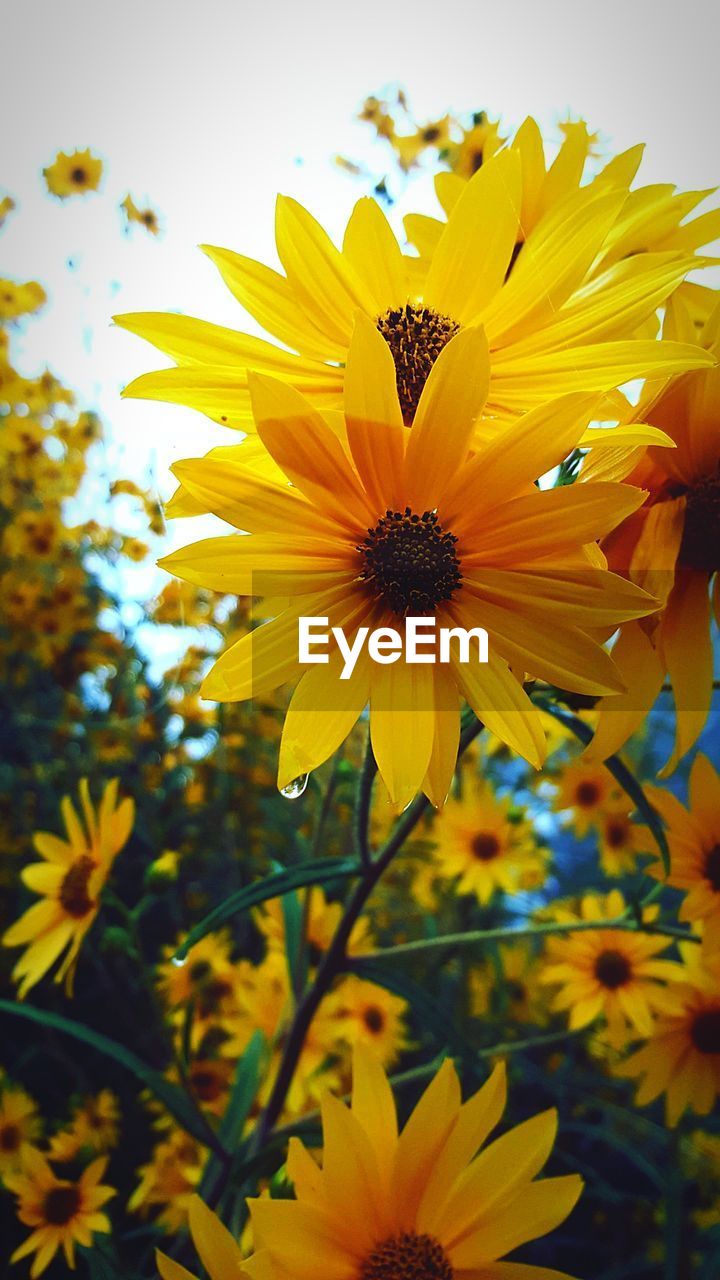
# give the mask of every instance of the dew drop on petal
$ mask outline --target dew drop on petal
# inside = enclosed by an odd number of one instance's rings
[[[305,773],[298,776],[281,789],[281,793],[285,798],[294,799],[300,797],[306,789],[308,781],[309,774]]]
[[[174,966],[179,968],[184,967],[187,963],[188,958],[187,955],[176,955],[171,958],[171,962]]]

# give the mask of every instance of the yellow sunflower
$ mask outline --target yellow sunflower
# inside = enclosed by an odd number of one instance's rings
[[[371,1054],[356,1049],[351,1109],[328,1093],[322,1100],[324,1143],[321,1169],[298,1139],[290,1139],[287,1170],[295,1186],[296,1200],[255,1199],[250,1205],[257,1252],[245,1262],[230,1234],[197,1200],[191,1209],[191,1225],[196,1246],[211,1280],[224,1280],[243,1271],[255,1280],[373,1280],[447,1280],[475,1276],[491,1280],[569,1280],[555,1270],[499,1260],[523,1244],[554,1229],[569,1215],[583,1187],[577,1174],[536,1180],[550,1153],[558,1126],[554,1110],[532,1117],[485,1147],[486,1140],[501,1118],[506,1102],[505,1068],[500,1064],[480,1091],[463,1104],[453,1063],[446,1059],[399,1134],[393,1095],[381,1065]],[[187,1280],[190,1274],[160,1253],[158,1264],[163,1280]]]
[[[4,933],[2,941],[6,947],[27,946],[12,972],[22,998],[44,976],[62,953],[67,952],[55,976],[56,983],[66,979],[66,990],[70,995],[80,947],[99,911],[101,894],[115,858],[129,838],[134,820],[134,801],[128,797],[118,803],[118,779],[106,783],[98,810],[92,806],[87,779],[82,779],[78,788],[84,824],[69,796],[62,799],[61,809],[67,840],[46,832],[37,832],[33,837],[34,848],[44,860],[24,868],[21,874],[24,884],[43,897]]]
[[[160,229],[158,214],[150,207],[139,207],[128,192],[120,207],[124,213],[128,229],[132,223],[142,225],[151,235],[158,236]]]
[[[720,237],[720,210],[712,209],[692,219],[688,218],[711,192],[707,191],[677,192],[673,185],[654,185],[628,190],[640,167],[644,149],[641,143],[610,159],[582,189],[586,192],[623,191],[626,197],[588,274],[599,279],[604,271],[638,255],[661,253],[693,254]],[[514,265],[522,246],[542,220],[577,197],[597,135],[590,132],[583,121],[567,122],[561,126],[565,136],[551,164],[547,163],[541,132],[535,120],[528,116],[517,132],[510,146],[520,155],[522,182],[517,239],[510,266]],[[434,217],[410,213],[404,219],[409,241],[416,247],[425,265],[432,257],[446,224]],[[457,167],[454,173],[439,172],[435,179],[436,195],[448,219],[464,192],[470,172]],[[709,291],[698,285],[682,285],[683,296],[690,300],[700,293],[703,309]],[[648,315],[649,333],[654,322]]]
[[[692,765],[689,782],[689,810],[672,793],[657,787],[647,787],[648,798],[665,820],[671,860],[670,872],[665,883],[686,892],[678,917],[683,921],[704,923],[704,945],[707,950],[720,951],[720,777],[706,756],[698,753]],[[664,869],[657,862],[646,869],[665,881]]]
[[[106,1157],[98,1159],[88,1166],[76,1181],[59,1179],[39,1152],[33,1150],[27,1155],[23,1172],[7,1176],[4,1181],[8,1189],[18,1196],[18,1217],[23,1224],[33,1228],[32,1233],[13,1253],[10,1261],[15,1262],[31,1254],[35,1254],[30,1271],[33,1280],[47,1268],[61,1247],[69,1268],[75,1268],[75,1244],[91,1247],[94,1233],[108,1233],[111,1229],[110,1220],[101,1208],[117,1192],[111,1187],[100,1183],[108,1164]]]
[[[648,1041],[615,1069],[615,1075],[640,1081],[636,1097],[637,1105],[647,1105],[664,1093],[667,1124],[674,1127],[687,1108],[700,1115],[709,1115],[720,1092],[720,964],[717,959],[704,958],[696,944],[680,944],[686,963],[680,981],[673,985],[674,1008],[659,1019]],[[686,950],[694,945],[693,953]]]
[[[555,783],[557,789],[552,806],[560,813],[569,812],[574,830],[579,837],[584,837],[593,826],[598,826],[608,811],[614,812],[627,803],[619,786],[604,765],[591,763],[581,759],[565,767]]]
[[[459,143],[450,145],[447,150],[447,162],[453,172],[468,180],[500,150],[506,139],[500,136],[499,121],[489,119],[485,112],[478,112],[470,128],[463,130],[463,135]]]
[[[460,799],[451,798],[434,824],[433,836],[436,841],[434,857],[437,872],[444,879],[457,880],[457,892],[465,894],[474,893],[481,905],[487,905],[497,891],[513,894],[541,883],[544,878],[545,858],[543,852],[534,844],[528,822],[511,820],[512,798],[496,796],[489,785],[480,783]]]
[[[669,772],[695,743],[706,722],[711,703],[713,675],[712,616],[720,617],[720,364],[713,368],[648,386],[635,411],[639,419],[661,427],[676,443],[675,449],[618,450],[603,454],[583,469],[588,479],[626,479],[649,490],[649,502],[603,542],[611,567],[652,591],[664,606],[650,624],[624,626],[613,651],[625,677],[629,692],[601,710],[598,729],[589,754],[600,760],[617,751],[641,725],[668,674],[675,695],[676,735],[673,753],[662,772]],[[717,302],[698,339],[717,361],[720,356],[720,306]],[[695,328],[687,307],[679,299],[672,300],[665,332],[688,334]]]
[[[328,902],[322,886],[313,886],[308,893],[306,912],[306,939],[311,963],[316,963],[319,957],[326,952],[336,931],[343,913],[342,902]],[[267,940],[269,949],[286,954],[285,918],[282,899],[276,898],[267,901],[253,913],[256,925]],[[361,916],[353,927],[347,946],[347,955],[360,955],[373,949],[373,941],[370,923],[367,918]]]
[[[450,216],[420,285],[378,204],[370,198],[359,200],[349,221],[341,252],[309,213],[291,198],[278,197],[276,229],[278,251],[285,275],[225,249],[205,247],[232,292],[262,327],[293,350],[192,318],[154,313],[119,316],[116,323],[148,340],[177,362],[177,367],[143,375],[126,388],[125,395],[185,404],[228,426],[254,431],[247,374],[253,370],[280,378],[298,390],[318,409],[340,408],[356,311],[361,310],[384,340],[393,359],[403,421],[410,424],[431,368],[450,339],[467,327],[482,324],[487,337],[489,385],[483,414],[503,423],[557,395],[577,390],[606,392],[634,378],[709,366],[713,359],[693,344],[639,340],[632,336],[682,280],[694,259],[679,254],[643,255],[616,264],[586,289],[585,279],[623,207],[623,190],[584,188],[539,223],[529,237],[509,279],[505,279],[517,240],[522,167],[517,151],[507,150],[490,159],[467,185]]]
[[[328,1000],[328,1006],[337,1020],[338,1036],[352,1046],[360,1043],[370,1049],[384,1066],[389,1066],[396,1062],[401,1052],[409,1047],[405,1020],[408,1010],[407,1002],[376,984],[351,975],[340,982]]]
[[[48,190],[52,194],[62,199],[75,195],[97,190],[102,176],[103,168],[102,160],[92,155],[89,149],[77,150],[71,154],[59,152],[52,164],[43,170]]]
[[[637,853],[647,849],[647,842],[642,828],[631,819],[628,807],[619,805],[616,811],[603,812],[599,817],[597,826],[600,861],[601,868],[609,878],[619,878],[633,872],[637,865]]]
[[[172,1129],[168,1136],[155,1145],[150,1161],[138,1169],[139,1182],[128,1202],[128,1209],[145,1217],[151,1209],[159,1208],[160,1212],[153,1221],[171,1235],[185,1228],[190,1204],[202,1174],[207,1152],[182,1130]]]
[[[84,1148],[99,1155],[118,1145],[121,1114],[118,1097],[110,1089],[103,1089],[97,1095],[85,1097],[77,1107],[68,1126],[51,1137],[49,1143],[48,1158],[54,1162],[67,1162],[73,1160]]]
[[[569,1026],[574,1031],[589,1025],[602,1014],[606,1019],[611,1046],[620,1048],[631,1035],[647,1036],[652,1033],[654,1015],[672,1007],[672,996],[663,984],[677,979],[679,965],[675,962],[656,958],[671,945],[667,938],[602,927],[602,921],[621,917],[627,907],[619,890],[613,890],[604,901],[596,895],[588,895],[582,899],[579,921],[597,922],[597,928],[548,939],[547,952],[550,963],[545,966],[540,976],[542,983],[561,986],[552,1005],[558,1011],[569,1010]],[[573,914],[558,910],[557,919],[570,922]]]
[[[36,1103],[21,1087],[3,1081],[0,1085],[0,1179],[21,1168],[29,1151],[35,1144],[41,1133],[41,1121]]]
[[[545,751],[542,724],[516,673],[527,671],[569,689],[593,695],[622,688],[597,633],[654,609],[654,601],[631,584],[607,574],[592,542],[643,502],[643,492],[620,485],[576,485],[543,492],[532,483],[579,440],[596,403],[593,397],[570,396],[537,409],[469,456],[475,423],[487,395],[488,369],[483,333],[468,329],[449,342],[430,372],[411,430],[404,428],[390,352],[374,326],[360,314],[346,370],[345,418],[325,419],[297,392],[279,380],[256,377],[252,389],[259,435],[276,469],[272,478],[227,458],[190,460],[174,468],[190,496],[250,535],[212,538],[171,554],[161,563],[182,578],[227,593],[290,599],[289,606],[272,621],[243,637],[221,657],[203,683],[202,696],[226,702],[261,695],[287,681],[300,679],[286,717],[280,752],[280,787],[317,766],[344,740],[368,701],[374,754],[394,804],[403,805],[422,786],[435,805],[444,803],[457,758],[460,692],[491,731],[539,768]],[[347,680],[339,647],[331,648],[326,666],[298,663],[298,617],[324,617],[351,638],[361,626],[393,628],[410,613],[426,615],[443,629],[484,627],[489,636],[488,662],[463,662],[452,646],[449,664],[373,663],[365,647]]]

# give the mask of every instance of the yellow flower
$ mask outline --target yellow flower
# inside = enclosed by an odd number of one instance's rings
[[[527,822],[513,822],[509,816],[512,805],[511,797],[496,797],[488,784],[479,783],[460,799],[451,798],[433,826],[433,837],[437,841],[434,856],[437,871],[445,880],[458,878],[457,891],[465,894],[474,893],[481,905],[487,905],[497,890],[512,895],[529,886],[530,879],[536,884],[544,878],[544,855],[534,843]]]
[[[404,423],[411,423],[431,367],[452,336],[470,326],[483,325],[489,350],[489,385],[484,415],[504,423],[558,395],[575,390],[606,392],[633,378],[709,366],[713,359],[694,345],[632,339],[632,334],[682,280],[693,258],[644,255],[616,265],[588,290],[581,288],[621,211],[626,194],[621,190],[584,188],[537,226],[506,282],[506,275],[517,239],[522,167],[517,151],[507,150],[490,159],[466,186],[443,231],[422,282],[408,285],[408,263],[379,205],[368,197],[356,203],[340,252],[312,216],[293,199],[278,197],[276,232],[278,251],[285,275],[225,249],[205,247],[232,292],[262,327],[293,350],[287,351],[258,338],[183,316],[152,313],[117,316],[117,324],[142,336],[177,361],[178,367],[143,375],[126,388],[125,395],[189,405],[225,425],[253,431],[247,371],[271,374],[298,389],[320,410],[341,407],[346,364],[357,311],[362,311],[382,336],[393,358]]]
[[[568,1216],[583,1186],[577,1175],[533,1182],[550,1154],[557,1126],[555,1112],[547,1112],[523,1123],[474,1156],[499,1121],[505,1106],[505,1071],[498,1065],[486,1085],[463,1105],[455,1069],[449,1059],[441,1067],[399,1135],[394,1100],[382,1067],[371,1055],[355,1050],[352,1109],[327,1093],[323,1100],[324,1150],[321,1171],[298,1140],[291,1140],[287,1170],[295,1185],[296,1201],[259,1199],[250,1202],[257,1253],[244,1265],[253,1280],[307,1280],[318,1275],[380,1280],[387,1275],[407,1280],[421,1274],[433,1280],[449,1280],[453,1275],[493,1273],[496,1261],[525,1242],[551,1230]],[[527,1268],[527,1280],[550,1280],[551,1273],[542,1268]]]
[[[117,1192],[111,1187],[100,1183],[107,1166],[107,1158],[100,1158],[89,1165],[76,1181],[58,1179],[39,1152],[31,1151],[26,1159],[24,1172],[6,1177],[6,1186],[19,1197],[18,1216],[23,1224],[33,1228],[32,1233],[12,1255],[10,1261],[15,1262],[35,1252],[30,1274],[33,1280],[45,1270],[61,1246],[69,1268],[75,1268],[75,1244],[91,1247],[94,1233],[108,1233],[111,1228],[110,1220],[100,1209]]]
[[[671,792],[655,787],[646,787],[649,799],[662,816],[666,824],[671,863],[667,884],[686,892],[678,914],[682,921],[704,922],[704,945],[707,950],[720,951],[720,777],[706,756],[698,753],[692,765],[689,782],[690,806],[687,810]],[[664,869],[657,863],[647,868],[649,873],[665,880]]]
[[[3,1081],[0,1085],[0,1177],[2,1178],[22,1167],[28,1152],[40,1135],[41,1123],[36,1102],[20,1087]]]
[[[36,282],[31,281],[24,284],[18,284],[7,279],[0,279],[0,321],[14,320],[38,309],[46,302],[47,296],[42,287]]]
[[[160,229],[158,215],[151,207],[140,208],[136,204],[129,193],[122,202],[120,206],[125,215],[128,226],[133,223],[142,225],[151,234],[157,237]]]
[[[54,1162],[67,1162],[73,1160],[84,1149],[97,1153],[104,1153],[117,1145],[119,1138],[120,1106],[117,1096],[109,1089],[103,1089],[97,1095],[84,1098],[75,1111],[69,1126],[50,1137],[49,1158]]]
[[[321,764],[347,736],[369,699],[373,750],[394,804],[404,805],[422,785],[435,805],[443,804],[456,763],[460,692],[491,731],[538,767],[545,751],[542,723],[511,667],[590,695],[620,689],[611,661],[597,640],[598,629],[650,611],[655,603],[621,579],[608,576],[590,543],[643,501],[643,493],[626,487],[578,485],[543,492],[532,483],[578,442],[593,411],[595,397],[571,396],[544,406],[468,454],[488,385],[486,342],[480,330],[467,329],[449,342],[430,372],[411,430],[404,428],[390,352],[374,326],[360,314],[346,372],[345,420],[326,420],[298,393],[279,380],[257,377],[252,385],[258,432],[276,470],[266,476],[232,458],[192,460],[174,468],[190,497],[252,534],[211,539],[171,554],[161,564],[179,576],[225,593],[291,598],[281,615],[239,640],[219,659],[201,687],[203,697],[240,701],[301,677],[286,717],[280,752],[280,787]],[[325,617],[349,637],[360,625],[392,627],[411,612],[432,616],[441,629],[484,627],[489,635],[488,663],[462,662],[453,648],[449,665],[373,664],[365,648],[348,679],[341,681],[341,651],[331,649],[329,664],[303,669],[298,657],[298,616]]]
[[[600,864],[606,876],[610,878],[618,878],[633,872],[637,864],[637,852],[646,850],[646,842],[642,828],[633,822],[625,808],[618,806],[617,811],[610,811],[602,813],[597,820]]]
[[[479,112],[471,128],[464,130],[461,142],[449,149],[448,162],[453,172],[462,178],[469,179],[499,150],[506,140],[499,134],[499,121],[489,120],[485,112]]]
[[[319,1277],[367,1280],[452,1280],[452,1276],[504,1276],[527,1280],[569,1280],[556,1271],[498,1260],[528,1241],[553,1230],[569,1215],[583,1187],[578,1175],[536,1180],[552,1149],[558,1122],[554,1110],[536,1116],[484,1146],[502,1116],[506,1100],[505,1067],[498,1066],[482,1089],[463,1104],[453,1063],[446,1059],[399,1134],[394,1098],[382,1067],[369,1052],[356,1049],[351,1109],[327,1092],[322,1101],[324,1144],[321,1169],[297,1138],[290,1141],[287,1168],[295,1187],[295,1201],[262,1197],[249,1201],[257,1252],[245,1262],[236,1242],[208,1209],[195,1199],[190,1208],[190,1228],[204,1267],[213,1280],[246,1273],[254,1280],[314,1280]],[[188,1280],[188,1273],[160,1253],[157,1262],[163,1280]]]
[[[9,196],[0,197],[0,228],[3,226],[8,216],[15,208],[15,201]]]
[[[468,974],[472,1017],[484,1018],[492,1007],[508,1019],[509,1023],[521,1026],[529,1024],[547,1025],[549,1014],[549,1001],[547,989],[542,985],[537,951],[528,939],[515,942],[499,943],[500,973],[490,961],[472,968]]]
[[[711,369],[677,378],[659,387],[656,383],[648,385],[634,414],[663,430],[676,442],[676,449],[618,450],[614,459],[609,458],[585,472],[590,478],[624,478],[649,490],[650,497],[642,512],[632,516],[603,544],[612,568],[650,589],[665,607],[647,626],[625,626],[613,651],[625,675],[628,693],[602,710],[598,730],[590,752],[598,760],[616,752],[642,723],[668,674],[675,694],[676,736],[673,754],[662,772],[669,772],[696,741],[705,724],[710,707],[713,681],[712,608],[720,616],[720,437],[717,426],[720,415],[720,364]],[[717,360],[720,355],[720,303],[716,304],[698,339]],[[666,332],[688,335],[695,327],[684,303],[675,298],[669,313]]]
[[[628,191],[641,165],[644,147],[638,144],[610,160],[582,189],[590,197],[614,191],[625,193],[621,207],[588,273],[598,279],[610,268],[620,268],[612,275],[619,281],[629,259],[645,254],[694,253],[720,236],[720,210],[711,210],[692,220],[685,221],[709,192],[677,192],[673,186],[647,186]],[[597,138],[583,121],[561,123],[564,139],[551,164],[547,163],[542,136],[535,120],[529,116],[518,130],[511,145],[520,157],[522,180],[519,221],[515,248],[510,265],[512,269],[523,245],[549,215],[568,218],[579,196],[586,166]],[[409,241],[416,246],[424,262],[431,257],[445,228],[443,221],[426,215],[410,214],[404,219]],[[449,219],[466,186],[470,166],[466,164],[452,173],[438,173],[435,179],[436,195]],[[706,309],[709,290],[697,285],[680,285],[683,296]],[[492,133],[488,141],[496,151],[497,137]]]
[[[240,1280],[243,1276],[243,1254],[239,1246],[220,1220],[196,1194],[188,1198],[188,1217],[191,1234],[203,1267],[211,1280]],[[163,1280],[196,1280],[185,1268],[158,1250],[157,1256],[158,1269]]]
[[[622,893],[614,889],[604,900],[595,895],[588,895],[582,900],[579,920],[598,923],[597,928],[548,939],[547,948],[550,961],[540,974],[540,982],[561,986],[552,1004],[555,1010],[569,1010],[569,1026],[574,1031],[589,1025],[602,1014],[606,1017],[610,1044],[620,1048],[631,1034],[646,1036],[651,1035],[654,1015],[672,1006],[669,990],[661,983],[678,979],[678,963],[656,958],[671,945],[667,938],[602,927],[602,920],[616,919],[624,914],[626,906]],[[559,910],[557,919],[571,921],[573,916]]]
[[[672,989],[677,1007],[659,1019],[647,1043],[615,1068],[615,1074],[640,1081],[636,1097],[637,1104],[643,1107],[664,1093],[667,1125],[675,1126],[687,1107],[702,1116],[710,1113],[720,1092],[720,965],[715,961],[702,962],[697,944],[684,944],[682,948],[694,946],[699,956],[686,966],[681,980]]]
[[[341,902],[328,902],[321,886],[313,886],[309,892],[306,934],[310,960],[313,964],[328,948],[342,917],[343,909]],[[285,932],[285,918],[281,899],[270,899],[254,912],[255,923],[267,940],[269,948],[284,954],[286,945]],[[347,955],[359,955],[372,950],[373,944],[369,921],[361,916],[353,927],[347,946]]]
[[[66,990],[70,995],[80,947],[99,910],[101,893],[115,858],[128,840],[134,820],[134,801],[128,798],[117,804],[118,779],[106,783],[97,812],[91,802],[87,780],[82,779],[79,789],[84,826],[69,796],[63,798],[61,808],[67,840],[43,831],[35,833],[32,843],[44,861],[27,866],[21,873],[24,884],[43,897],[6,931],[2,939],[3,945],[13,947],[29,944],[13,970],[21,999],[44,976],[62,953],[66,954],[55,976],[56,983],[66,978]]]
[[[375,984],[351,975],[337,986],[330,997],[329,1004],[338,1023],[338,1035],[350,1045],[362,1044],[369,1048],[384,1066],[389,1066],[396,1062],[401,1052],[408,1047],[405,1019],[408,1009],[407,1002]]]
[[[585,760],[579,760],[565,767],[556,783],[557,789],[553,804],[555,810],[562,813],[570,810],[573,828],[579,837],[585,836],[592,827],[600,823],[605,813],[623,809],[623,804],[627,807],[621,789],[604,765],[589,763]]]
[[[246,966],[235,964],[230,957],[232,943],[228,933],[224,931],[214,935],[208,935],[192,947],[186,959],[179,965],[170,958],[175,948],[168,948],[166,952],[168,958],[157,967],[158,986],[161,996],[170,1009],[172,1021],[180,1026],[184,1020],[186,1006],[193,1000],[192,1048],[198,1046],[209,1029],[237,1016],[239,1011],[239,989]]]
[[[62,199],[75,194],[82,194],[97,190],[102,176],[103,168],[102,161],[91,154],[89,148],[82,151],[78,150],[71,154],[59,152],[52,164],[43,170],[48,190],[52,194]]]
[[[151,1159],[138,1170],[140,1180],[128,1203],[128,1210],[145,1216],[150,1209],[160,1207],[161,1211],[154,1220],[159,1226],[170,1233],[176,1233],[186,1226],[188,1209],[201,1176],[206,1157],[196,1142],[181,1130],[172,1130],[169,1136],[154,1147]]]

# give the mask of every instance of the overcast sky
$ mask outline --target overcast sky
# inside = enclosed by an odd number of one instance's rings
[[[164,362],[139,340],[109,325],[112,312],[139,309],[180,310],[230,325],[252,328],[196,244],[216,242],[273,263],[273,204],[278,190],[296,195],[339,235],[360,189],[332,164],[335,153],[371,157],[371,132],[353,119],[365,95],[393,82],[404,84],[420,118],[486,107],[512,129],[533,112],[551,139],[558,140],[557,120],[583,115],[616,151],[643,139],[649,144],[643,172],[646,181],[673,181],[686,188],[712,186],[720,178],[717,5],[709,0],[687,0],[681,5],[645,0],[570,0],[478,0],[334,2],[211,0],[5,0],[0,6],[4,39],[0,192],[14,195],[20,207],[0,235],[0,273],[38,279],[48,288],[50,304],[24,335],[24,372],[33,373],[45,359],[107,420],[112,442],[108,466],[141,477],[149,465],[163,494],[171,490],[167,469],[172,458],[197,454],[229,435],[189,410],[118,400],[121,384]],[[60,203],[45,195],[40,171],[58,150],[88,145],[105,160],[102,194]],[[166,233],[157,243],[138,228],[126,239],[117,205],[128,191],[159,209]],[[410,207],[434,210],[431,184],[413,181],[397,214]],[[187,527],[174,541],[187,541]]]

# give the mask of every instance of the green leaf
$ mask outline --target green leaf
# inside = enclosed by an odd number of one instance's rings
[[[174,959],[179,962],[185,960],[191,948],[208,934],[216,930],[233,917],[269,899],[283,896],[299,888],[315,884],[328,884],[335,880],[357,876],[361,869],[354,858],[322,858],[306,861],[289,868],[285,868],[234,893],[210,912],[195,926],[190,930],[185,940],[175,953]]]
[[[218,1180],[231,1168],[244,1126],[257,1093],[266,1042],[258,1029],[253,1035],[238,1063],[231,1093],[219,1130],[219,1141],[226,1156],[224,1160],[215,1155],[207,1162],[197,1193],[207,1203],[217,1203]]]
[[[644,819],[652,833],[661,856],[666,875],[670,872],[670,853],[665,833],[660,816],[648,799],[641,784],[619,757],[614,755],[607,758],[604,763],[611,774],[633,802],[636,808]],[[572,731],[578,739],[586,745],[592,740],[593,732],[582,720],[546,701],[538,699],[537,704]]]
[[[221,1123],[219,1134],[223,1148],[230,1153],[234,1151],[239,1142],[242,1131],[257,1093],[266,1041],[259,1029],[254,1033],[237,1065],[236,1073],[230,1098]]]
[[[205,1146],[212,1145],[208,1140],[213,1134],[183,1091],[145,1063],[130,1050],[100,1033],[55,1013],[28,1005],[0,1000],[0,1012],[15,1016],[67,1035],[89,1046],[105,1056],[111,1058],[130,1072],[161,1102],[183,1129]]]

